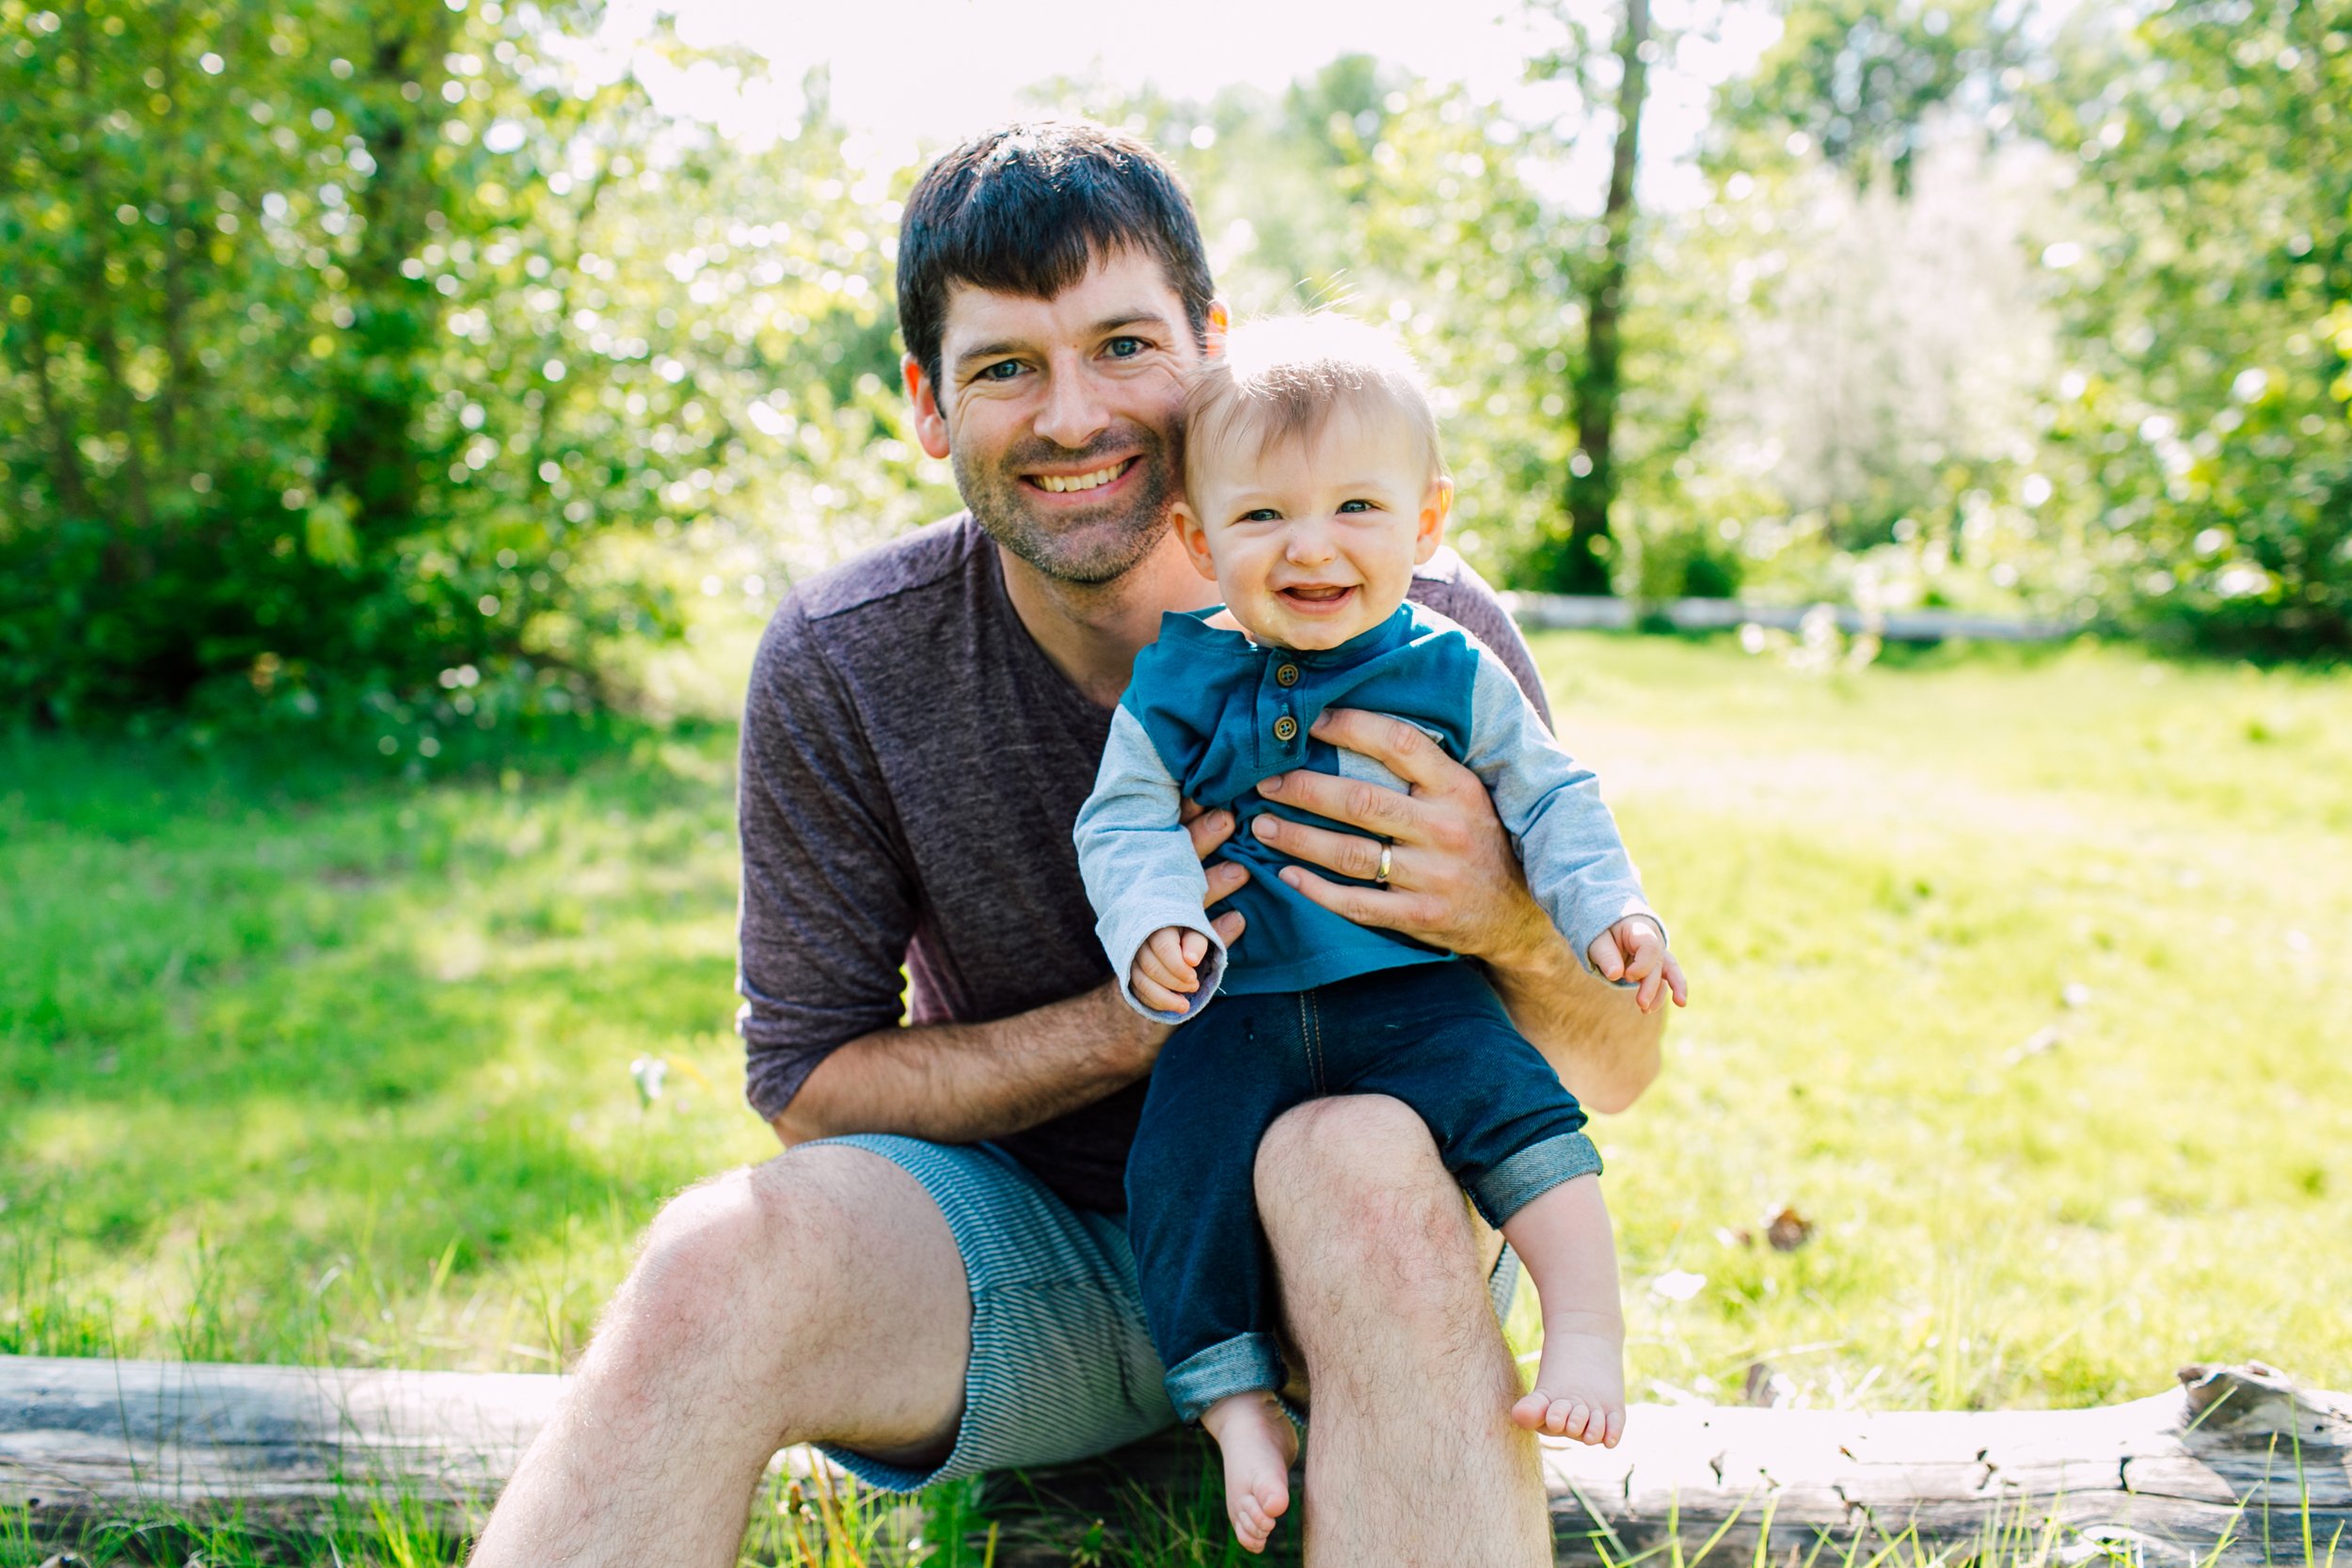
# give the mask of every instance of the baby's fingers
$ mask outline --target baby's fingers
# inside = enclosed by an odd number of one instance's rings
[[[1171,927],[1155,933],[1136,953],[1135,966],[1137,973],[1168,991],[1189,992],[1197,989],[1198,981],[1191,965],[1183,962],[1178,930]]]
[[[1625,964],[1622,953],[1613,931],[1605,930],[1588,947],[1587,958],[1596,971],[1605,978],[1613,982],[1622,979],[1625,974]]]
[[[1136,999],[1152,1011],[1162,1013],[1185,1014],[1189,1008],[1189,1000],[1145,976],[1139,964],[1130,980],[1132,990]]]
[[[1670,953],[1664,961],[1664,978],[1677,1006],[1688,1006],[1688,987],[1679,963]]]
[[[1180,941],[1181,955],[1184,962],[1188,968],[1197,971],[1208,950],[1208,941],[1199,932],[1187,929],[1182,933]]]

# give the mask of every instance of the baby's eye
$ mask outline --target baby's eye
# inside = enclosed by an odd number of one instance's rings
[[[1364,512],[1376,510],[1376,503],[1372,501],[1360,499],[1352,499],[1342,503],[1337,510],[1343,514]]]
[[[1237,520],[1251,522],[1261,522],[1280,520],[1280,515],[1278,509],[1270,508],[1258,508],[1246,513]]]

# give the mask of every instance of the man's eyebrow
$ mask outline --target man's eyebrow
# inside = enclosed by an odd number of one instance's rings
[[[1124,327],[1139,325],[1165,326],[1168,325],[1168,318],[1160,311],[1138,309],[1101,320],[1094,324],[1091,330],[1098,335],[1111,333]]]
[[[953,356],[953,361],[959,365],[971,360],[1017,354],[1025,351],[1029,346],[1019,341],[1007,339],[959,349]]]

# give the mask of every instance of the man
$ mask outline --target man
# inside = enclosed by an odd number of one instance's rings
[[[817,1440],[876,1483],[898,1486],[1101,1450],[1168,1421],[1115,1207],[1140,1087],[1166,1033],[1122,1006],[1095,941],[1069,833],[1132,663],[1166,610],[1200,607],[1207,590],[1165,526],[1176,482],[1172,429],[1187,376],[1222,329],[1192,211],[1169,170],[1139,141],[1091,126],[1023,125],[986,135],[935,163],[908,200],[898,258],[905,379],[924,450],[951,460],[968,511],[795,590],[772,622],[752,678],[743,738],[741,972],[751,1097],[789,1151],[682,1194],[659,1215],[559,1414],[526,1457],[482,1541],[476,1563],[732,1563],[753,1494],[776,1447]],[[1318,1101],[1279,1120],[1262,1144],[1255,1185],[1312,1413],[1304,1524],[1312,1562],[1546,1563],[1549,1531],[1532,1446],[1504,1418],[1518,1383],[1487,1297],[1498,1240],[1477,1229],[1419,1120],[1392,1100]],[[1387,886],[1310,879],[1319,902],[1483,959],[1514,1019],[1588,1105],[1621,1109],[1656,1073],[1660,1024],[1584,971],[1533,902],[1478,781],[1409,727],[1365,713],[1327,715],[1321,737],[1377,758],[1412,785],[1410,797],[1303,770],[1280,782],[1283,800],[1390,841]],[[1413,590],[1488,642],[1535,694],[1527,654],[1485,586],[1449,554]],[[1280,848],[1361,881],[1372,879],[1380,840],[1282,823]],[[1204,857],[1232,830],[1213,813],[1190,824]],[[1221,860],[1209,869],[1212,907],[1245,875]]]

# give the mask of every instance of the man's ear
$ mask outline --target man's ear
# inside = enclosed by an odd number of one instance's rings
[[[1227,303],[1220,298],[1213,298],[1208,307],[1203,341],[1203,357],[1210,359],[1223,357],[1226,339],[1231,325],[1231,317]]]
[[[914,355],[902,356],[902,377],[913,407],[915,434],[924,451],[935,460],[950,455],[946,420],[938,399],[938,388]]]
[[[1191,510],[1187,502],[1181,500],[1172,503],[1168,513],[1169,524],[1198,571],[1203,578],[1214,581],[1216,578],[1215,563],[1208,550],[1205,526]]]
[[[1454,485],[1451,478],[1441,474],[1433,480],[1427,492],[1418,520],[1415,564],[1426,563],[1442,544],[1454,495]]]

